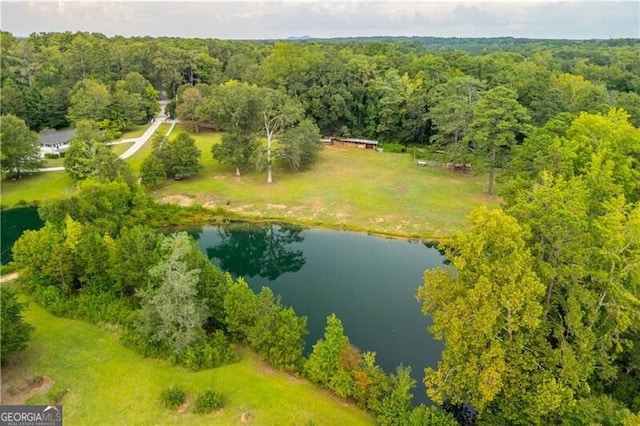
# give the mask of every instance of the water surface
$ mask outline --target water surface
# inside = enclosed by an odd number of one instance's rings
[[[354,345],[364,351],[376,351],[378,362],[386,372],[393,372],[398,364],[411,366],[418,385],[416,392],[416,402],[427,402],[422,382],[426,366],[436,366],[443,345],[433,340],[427,330],[431,320],[420,313],[420,305],[415,298],[416,290],[423,280],[424,270],[444,264],[444,258],[436,249],[422,243],[381,238],[358,233],[310,229],[276,225],[232,225],[223,227],[204,227],[191,233],[197,239],[199,247],[217,265],[236,276],[243,276],[255,292],[268,285],[281,298],[284,305],[293,307],[297,314],[308,317],[307,353],[311,350],[312,344],[323,336],[327,316],[334,313],[341,319],[347,336]]]

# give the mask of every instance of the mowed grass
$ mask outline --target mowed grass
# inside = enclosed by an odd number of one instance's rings
[[[318,161],[311,170],[295,173],[275,169],[274,184],[266,184],[266,173],[249,172],[240,177],[235,177],[233,168],[219,163],[211,156],[211,145],[220,142],[221,134],[212,132],[203,132],[193,135],[200,150],[203,167],[199,175],[180,182],[169,181],[151,194],[159,200],[181,204],[197,203],[207,207],[221,207],[244,216],[255,218],[300,222],[306,224],[331,226],[407,237],[439,239],[461,229],[466,215],[474,208],[481,205],[496,207],[501,203],[499,197],[485,195],[487,176],[457,173],[449,170],[416,166],[409,154],[380,153],[370,150],[338,146],[325,147],[321,152]]]
[[[276,167],[274,171],[274,184],[266,184],[266,174],[248,170],[240,177],[236,177],[233,168],[220,163],[212,157],[211,147],[221,141],[221,133],[203,131],[192,134],[201,153],[202,168],[199,174],[183,181],[167,180],[163,185],[148,192],[159,201],[188,205],[196,203],[209,208],[221,207],[242,217],[293,222],[314,226],[325,226],[412,238],[440,239],[463,228],[465,215],[481,204],[496,208],[500,202],[500,197],[486,195],[487,176],[457,173],[449,170],[417,166],[409,154],[380,153],[370,150],[338,146],[325,147],[320,153],[318,162],[308,171],[293,173]],[[17,182],[4,181],[2,187],[2,205],[11,206],[22,200],[28,202],[66,196],[73,191],[72,181],[62,172],[30,177]],[[150,140],[133,156],[127,160],[135,174],[139,174],[141,164],[151,151]],[[171,125],[163,123],[156,132],[165,134]],[[179,125],[172,131],[172,137],[184,129]],[[126,150],[129,145],[114,145],[115,150]]]
[[[56,318],[31,301],[24,318],[35,327],[29,347],[17,364],[2,369],[3,386],[15,386],[23,380],[43,375],[54,381],[53,386],[44,394],[33,396],[28,400],[28,404],[49,404],[53,396],[66,389],[62,402],[65,424],[74,425],[134,424],[139,425],[173,424],[206,425],[210,424],[229,425],[240,424],[240,415],[250,413],[250,423],[262,425],[356,425],[373,424],[373,419],[361,410],[303,380],[271,369],[250,352],[242,350],[240,362],[214,369],[192,372],[160,360],[146,359],[122,346],[114,334],[80,321]],[[198,415],[192,412],[193,402],[198,394],[208,388],[225,395],[227,402],[223,410],[205,415]],[[181,413],[163,408],[159,400],[159,393],[173,385],[180,386],[186,391],[192,406]]]
[[[17,180],[3,179],[0,185],[0,203],[6,207],[13,207],[21,203],[32,203],[52,199],[62,198],[70,196],[75,191],[73,182],[69,176],[63,171],[51,172],[34,173]],[[139,173],[139,169],[142,162],[151,151],[151,141],[149,140],[134,156],[127,160],[132,167],[135,173]],[[119,144],[111,146],[112,151],[117,155],[124,153],[132,144]],[[63,159],[57,159],[52,162],[47,162],[46,167],[63,166]],[[171,125],[166,124],[162,124],[157,131],[166,133]],[[142,132],[149,126],[138,126],[143,127]]]
[[[133,144],[133,142],[131,143],[122,143],[118,144],[110,145],[109,146],[111,150],[115,155],[119,156],[128,150]]]
[[[143,135],[146,130],[148,129],[151,124],[150,123],[148,124],[138,125],[129,130],[125,132],[120,136],[119,140],[126,139],[137,138]]]
[[[152,137],[133,155],[127,161],[134,173],[138,175],[140,171],[141,164],[148,156],[152,151]],[[166,134],[169,129],[171,125],[165,123],[160,125],[154,134]]]
[[[32,174],[16,180],[5,179],[1,182],[0,193],[0,201],[3,206],[8,207],[15,206],[23,202],[29,203],[67,197],[73,194],[74,190],[74,186],[72,180],[65,171],[57,171],[55,172],[40,172]]]

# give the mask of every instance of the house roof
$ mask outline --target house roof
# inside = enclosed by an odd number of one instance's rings
[[[40,133],[39,136],[42,145],[48,145],[63,144],[67,142],[72,138],[75,133],[75,129],[64,129],[62,130],[47,130]]]

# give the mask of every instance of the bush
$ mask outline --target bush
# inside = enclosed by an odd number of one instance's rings
[[[1,331],[0,336],[0,363],[4,364],[8,356],[14,353],[22,351],[27,348],[27,343],[34,328],[23,320],[23,311],[27,305],[18,301],[16,293],[10,288],[5,285],[0,288],[0,327]]]
[[[397,143],[383,143],[379,146],[383,149],[384,152],[395,153],[402,153],[406,152],[406,148],[404,145]]]
[[[186,396],[186,392],[180,387],[173,386],[169,388],[162,391],[160,397],[162,405],[166,408],[171,409],[176,409],[185,402]]]
[[[234,362],[238,359],[235,352],[228,342],[226,337],[222,331],[217,330],[207,342],[191,346],[187,348],[181,362],[186,367],[193,370],[199,370],[207,368],[214,368],[224,364]]]
[[[200,394],[197,399],[195,405],[195,413],[200,414],[206,414],[217,410],[223,407],[225,403],[225,399],[223,395],[217,393],[211,390],[207,390]]]
[[[458,424],[453,415],[435,406],[426,406],[422,404],[414,408],[411,413],[409,419],[410,425],[449,426],[457,426]]]

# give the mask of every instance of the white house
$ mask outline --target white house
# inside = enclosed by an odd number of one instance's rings
[[[68,149],[70,144],[69,142],[75,133],[75,129],[67,129],[57,130],[47,129],[38,134],[41,142],[41,156],[43,157],[47,154],[59,154]]]

